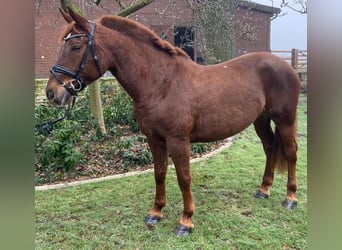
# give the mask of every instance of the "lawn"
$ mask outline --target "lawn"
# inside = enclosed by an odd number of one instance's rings
[[[306,111],[307,95],[301,95],[298,110],[298,141],[299,145],[297,169],[298,194],[299,204],[294,210],[288,210],[280,206],[286,192],[286,174],[277,174],[269,200],[256,200],[253,195],[262,178],[265,159],[261,144],[252,126],[248,128],[237,136],[232,146],[210,158],[192,164],[193,181],[192,188],[196,209],[193,219],[195,226],[193,233],[187,238],[176,237],[172,231],[179,221],[182,210],[182,201],[174,169],[169,169],[167,179],[167,204],[163,211],[165,219],[153,230],[148,230],[144,225],[143,220],[153,203],[154,195],[154,179],[152,173],[61,189],[42,191],[36,191],[35,207],[36,211],[36,222],[35,249],[187,249],[307,249],[307,122]]]

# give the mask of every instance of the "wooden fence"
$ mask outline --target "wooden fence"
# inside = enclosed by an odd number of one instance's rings
[[[285,60],[299,73],[306,73],[307,71],[307,50],[292,49],[292,50],[285,51],[287,50],[272,50],[271,53],[277,55]]]

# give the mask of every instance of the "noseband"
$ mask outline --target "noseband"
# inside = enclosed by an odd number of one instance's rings
[[[95,53],[94,34],[95,28],[95,24],[93,21],[89,21],[90,25],[90,34],[80,34],[68,35],[63,41],[67,41],[73,38],[82,37],[88,37],[89,41],[88,42],[87,48],[84,54],[79,67],[76,73],[73,72],[65,68],[61,65],[57,64],[53,66],[50,70],[51,73],[60,84],[73,96],[77,96],[77,93],[85,88],[88,84],[85,83],[81,77],[82,72],[85,66],[86,61],[90,52],[92,52],[95,63],[100,76],[101,76],[101,73],[99,64],[98,59]],[[57,72],[58,73],[74,78],[70,82],[68,86],[57,76]]]

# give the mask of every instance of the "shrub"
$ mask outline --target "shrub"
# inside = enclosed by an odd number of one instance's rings
[[[211,148],[211,144],[212,144],[214,143],[193,143],[195,144],[191,144],[191,153],[194,154],[201,154],[207,151]],[[214,142],[215,145],[216,143]]]
[[[141,166],[153,163],[152,155],[147,145],[146,141],[145,136],[139,135],[131,135],[133,136],[126,137],[122,137],[116,145],[117,154],[123,159],[123,165],[124,167],[137,165]]]
[[[38,177],[48,180],[54,180],[53,175],[57,172],[65,173],[75,169],[77,163],[82,159],[82,155],[76,145],[80,139],[81,133],[81,126],[77,121],[65,119],[54,125],[54,129],[50,132],[45,131],[41,132],[36,131],[35,136],[35,148],[36,158],[35,156],[36,166],[43,175],[43,177]],[[48,120],[54,119],[57,117],[63,117],[65,110],[61,109],[53,108],[43,105],[37,105],[35,109],[35,118],[37,125]]]
[[[67,172],[71,170],[74,170],[76,165],[82,158],[80,151],[76,148],[76,144],[79,140],[81,134],[79,130],[80,126],[76,121],[67,120],[63,121],[64,127],[57,130],[53,130],[51,133],[42,144],[41,150],[41,154],[39,158],[39,162],[41,163],[42,167],[46,167],[51,168],[52,165],[54,170],[62,170],[63,172]]]
[[[117,88],[115,95],[110,99],[110,103],[105,104],[103,110],[104,115],[105,123],[112,126],[115,124],[124,125],[128,125],[130,129],[133,133],[137,133],[139,129],[133,113],[133,107],[132,100],[124,90],[120,87],[121,88]],[[110,132],[116,132],[113,128]]]

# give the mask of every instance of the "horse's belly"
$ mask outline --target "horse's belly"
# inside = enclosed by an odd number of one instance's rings
[[[214,126],[214,128],[210,128],[206,127],[196,129],[191,133],[190,138],[191,142],[210,142],[219,140],[227,138],[232,136],[240,132],[247,127],[248,127],[249,123],[247,126],[243,126],[232,128],[228,126],[224,128],[215,128],[218,126]]]
[[[233,112],[227,113],[222,112],[212,113],[208,113],[205,115],[201,115],[197,117],[194,128],[191,132],[190,137],[191,142],[208,142],[215,141],[227,138],[236,134],[240,132],[246,128],[255,121],[260,114],[260,109],[253,109]]]

